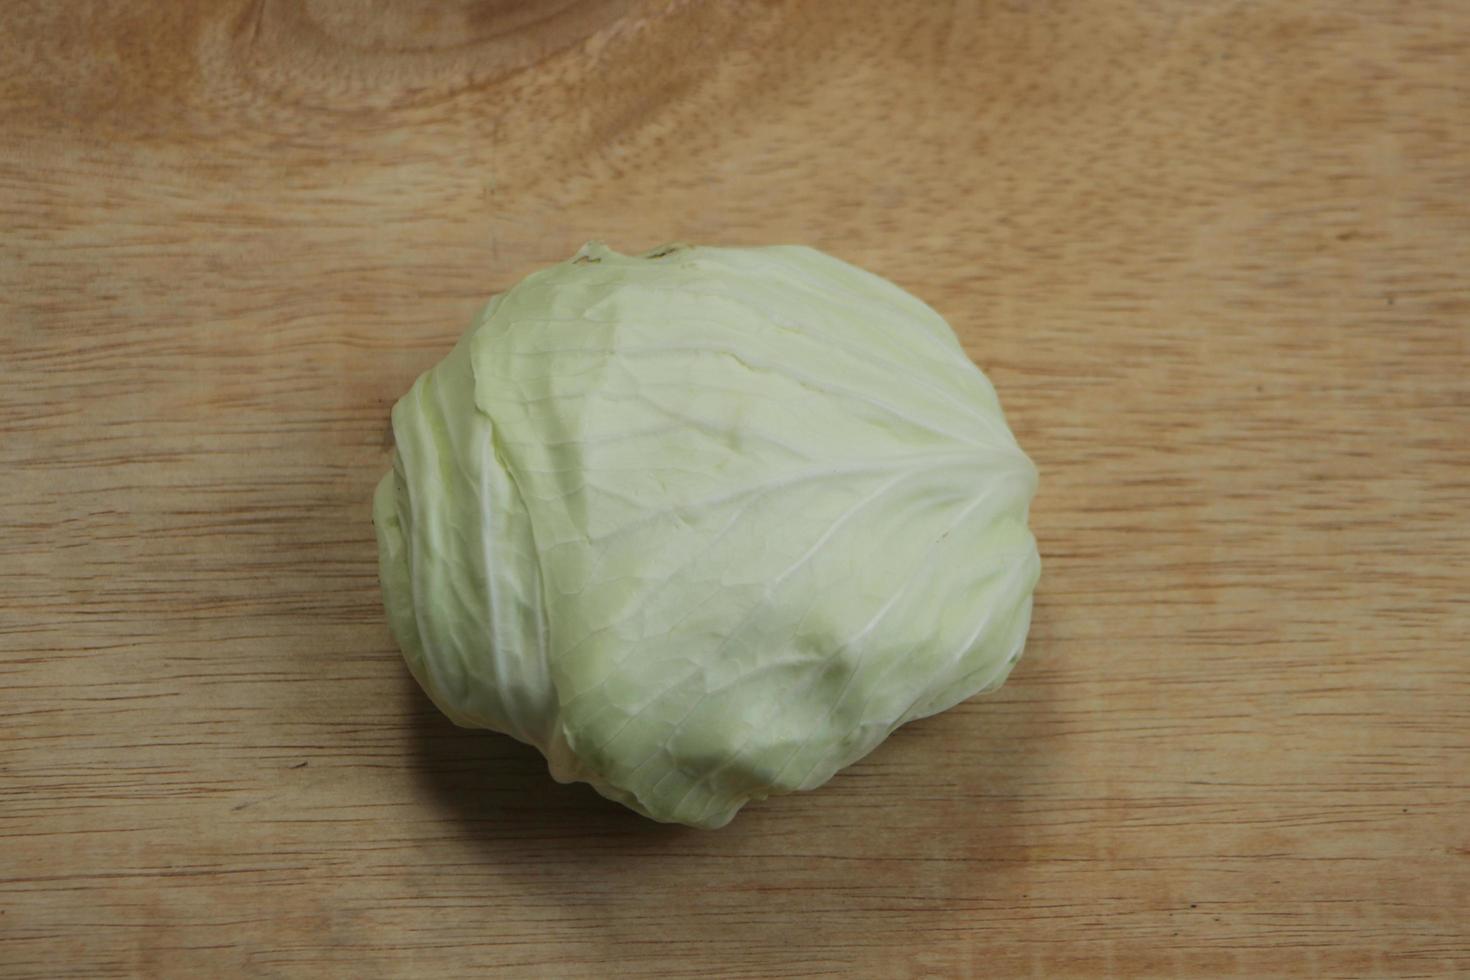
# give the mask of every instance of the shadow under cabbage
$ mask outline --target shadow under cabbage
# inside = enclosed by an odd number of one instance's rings
[[[605,798],[584,784],[559,784],[551,778],[544,758],[537,750],[501,733],[457,727],[439,712],[405,668],[403,672],[408,721],[412,731],[416,776],[431,801],[476,834],[493,839],[530,832],[543,837],[551,833],[594,838],[612,834],[625,838],[669,839],[693,830],[653,822]]]
[[[404,669],[402,673],[421,797],[455,828],[444,833],[481,859],[460,874],[469,892],[514,901],[575,925],[586,962],[652,966],[661,950],[680,949],[709,963],[737,964],[772,953],[799,958],[809,972],[840,975],[871,968],[875,949],[907,950],[894,909],[924,913],[937,927],[985,933],[983,910],[1021,907],[1055,827],[1055,782],[1047,772],[1056,763],[1058,679],[1038,649],[1021,662],[1011,682],[1000,691],[904,727],[868,756],[817,790],[750,804],[725,829],[704,831],[655,823],[599,796],[587,786],[556,784],[538,752],[503,735],[457,728],[440,714]],[[888,975],[907,975],[916,965],[896,960],[883,966]],[[486,930],[495,929],[494,903],[487,905]],[[441,877],[423,886],[444,889]]]
[[[1035,675],[1041,658],[1034,654],[1022,660],[1013,677],[1000,691],[966,701],[946,712],[905,725],[869,755],[816,790],[751,802],[723,829],[710,831],[657,823],[602,797],[585,784],[559,784],[552,779],[540,752],[501,733],[457,727],[440,713],[405,669],[401,673],[414,757],[414,774],[427,799],[491,851],[505,839],[555,838],[563,848],[599,850],[612,838],[622,850],[660,847],[700,852],[760,833],[823,833],[829,853],[845,837],[844,828],[857,831],[853,858],[882,856],[856,841],[869,830],[901,826],[904,840],[914,840],[917,826],[932,827],[930,840],[964,845],[947,851],[958,860],[1017,859],[1014,837],[1026,821],[1018,817],[1041,770],[1048,766],[1047,736],[1055,720],[1054,685]]]

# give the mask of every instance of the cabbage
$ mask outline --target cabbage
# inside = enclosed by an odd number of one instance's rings
[[[491,300],[477,324],[392,409],[396,456],[373,501],[384,601],[392,629],[415,679],[455,724],[504,732],[542,751],[557,781],[579,781],[655,820],[718,828],[751,799],[816,787],[881,743],[895,728],[1000,685],[1022,652],[1040,560],[1026,519],[1038,476],[1004,422],[994,390],[935,311],[883,279],[811,249],[670,247],[631,257],[594,243]]]

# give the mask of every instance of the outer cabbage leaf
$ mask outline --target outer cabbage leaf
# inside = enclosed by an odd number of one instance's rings
[[[391,625],[413,675],[455,723],[505,732],[542,750],[557,780],[578,780],[656,820],[721,827],[750,799],[817,786],[874,748],[897,727],[1000,684],[1022,652],[1040,560],[1026,522],[1037,474],[1006,426],[994,390],[935,311],[887,281],[809,248],[667,248],[627,257],[595,243],[493,300],[470,333],[393,408],[396,461],[374,498],[383,590]]]

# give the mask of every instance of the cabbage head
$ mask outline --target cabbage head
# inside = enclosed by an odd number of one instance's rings
[[[393,633],[416,680],[455,724],[504,732],[542,751],[557,781],[579,781],[657,821],[722,827],[749,800],[819,786],[905,724],[1000,685],[1022,652],[1040,560],[1026,521],[1038,476],[1004,422],[995,392],[938,313],[891,283],[810,248],[667,247],[632,257],[594,243],[491,300],[472,330],[393,407],[394,462],[373,500],[384,601]]]

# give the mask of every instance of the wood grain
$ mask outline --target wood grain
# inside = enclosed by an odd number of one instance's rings
[[[1450,976],[1470,970],[1470,8],[1453,0],[974,2],[554,2],[387,0],[11,0],[0,17],[0,663],[0,973],[5,976],[346,977]],[[391,401],[445,351],[488,295],[595,236],[626,251],[666,241],[811,243],[893,278],[940,308],[999,388],[1016,432],[1044,475],[1033,521],[1046,563],[1028,655],[1003,692],[911,727],[821,791],[752,807],[720,833],[663,829],[547,777],[538,758],[499,737],[455,731],[411,687],[381,616],[369,515]]]

